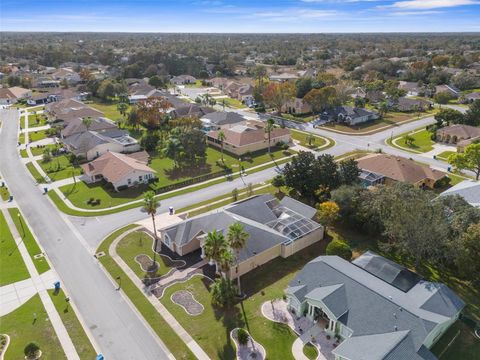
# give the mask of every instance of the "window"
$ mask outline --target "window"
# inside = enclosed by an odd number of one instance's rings
[[[139,176],[139,181],[142,181],[142,176]]]
[[[131,179],[130,178],[127,180],[127,184],[130,185],[131,185]]]

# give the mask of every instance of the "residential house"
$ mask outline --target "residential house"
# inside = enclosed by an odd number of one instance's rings
[[[178,75],[180,76],[175,76],[170,79],[170,82],[176,85],[194,84],[196,82],[196,78],[190,75]]]
[[[296,75],[289,73],[283,73],[279,74],[273,74],[269,75],[270,82],[271,81],[275,81],[279,82],[292,81],[296,80],[300,77]]]
[[[89,160],[95,159],[107,152],[130,153],[136,152],[140,150],[140,146],[137,140],[129,136],[126,131],[116,129],[116,130],[105,131],[99,132],[90,130],[72,135],[61,140],[68,150],[77,156]]]
[[[89,182],[95,182],[104,180],[112,184],[115,190],[119,190],[140,184],[147,184],[150,180],[155,178],[155,171],[148,166],[149,155],[144,151],[128,154],[124,154],[108,151],[96,159],[82,166],[84,173],[84,178]]]
[[[174,104],[174,108],[169,111],[169,114],[174,118],[195,117],[200,118],[209,113],[214,112],[214,110],[208,107],[200,106],[196,104],[183,102],[177,99],[178,103]]]
[[[70,68],[61,68],[53,72],[51,76],[54,80],[61,81],[65,81],[70,84],[76,84],[81,81],[81,78],[79,74],[72,69]]]
[[[480,140],[480,128],[468,125],[459,124],[455,124],[450,126],[439,129],[436,133],[436,137],[437,141],[452,144],[457,144],[457,152],[463,152],[465,147],[469,145],[475,141]]]
[[[203,257],[203,246],[209,232],[216,230],[226,235],[229,225],[239,222],[243,225],[245,230],[249,235],[245,245],[240,251],[237,265],[227,274],[232,278],[236,278],[278,257],[287,257],[324,238],[324,227],[312,220],[316,213],[315,209],[288,197],[279,200],[269,194],[254,197],[229,205],[222,210],[197,216],[168,227],[159,230],[161,242],[174,252],[182,256],[186,255],[200,249]]]
[[[347,124],[351,126],[363,123],[374,120],[379,118],[379,114],[375,112],[368,110],[364,108],[360,108],[348,106],[337,106],[326,110],[321,114],[320,119],[327,122],[342,122]]]
[[[474,92],[467,94],[461,97],[461,99],[460,99],[462,103],[472,103],[477,100],[480,100],[480,92]]]
[[[50,121],[66,121],[77,118],[90,117],[94,118],[103,116],[103,112],[100,111],[88,106],[80,101],[73,99],[69,98],[59,101],[50,103],[46,105],[45,111]]]
[[[222,129],[225,138],[223,141],[223,147],[226,151],[239,156],[248,153],[267,149],[269,145],[267,132],[265,130],[265,123],[260,121],[252,120],[248,120],[245,124],[235,125],[227,129]],[[286,128],[283,129],[276,127],[272,129],[270,136],[270,146],[275,146],[278,142],[290,144],[291,140],[290,130]],[[221,148],[222,143],[218,138],[220,132],[219,130],[207,132],[207,143],[212,146],[219,148]]]
[[[387,360],[391,359],[426,360],[438,359],[429,350],[458,318],[466,304],[452,290],[442,283],[426,281],[417,274],[394,262],[386,259],[372,252],[366,252],[351,263],[337,256],[320,256],[308,263],[289,284],[285,292],[287,297],[288,309],[297,316],[304,316],[318,326],[330,336],[337,336],[341,342],[332,352],[336,360]]]
[[[424,87],[420,86],[419,85],[418,83],[414,82],[400,81],[399,84],[399,89],[406,91],[407,95],[410,96],[421,96],[423,95],[425,91]]]
[[[417,163],[413,160],[385,154],[369,154],[357,160],[358,166],[362,171],[363,173],[367,172],[376,174],[385,177],[380,181],[388,185],[398,182],[407,182],[417,187],[424,188],[424,187],[433,188],[438,181],[446,177],[446,174],[440,171],[433,169],[426,165],[422,165]],[[362,179],[362,174],[359,178]]]
[[[229,128],[235,125],[244,123],[248,120],[241,115],[235,112],[216,111],[207,114],[200,118],[201,122],[202,122],[204,131],[208,131],[219,130],[223,128]]]
[[[452,85],[448,85],[444,84],[445,85],[437,85],[435,88],[436,93],[445,92],[449,93],[452,97],[457,98],[460,96],[461,92],[462,91]]]
[[[97,132],[110,131],[118,129],[118,127],[115,122],[110,119],[103,117],[99,117],[97,118],[92,118],[91,124],[87,128],[82,118],[74,118],[70,119],[66,122],[64,127],[61,132],[61,137],[66,138],[77,134],[82,133],[88,130],[96,131]]]
[[[406,112],[421,111],[421,112],[426,111],[432,108],[433,104],[429,101],[421,99],[409,98],[405,97],[401,97],[393,101],[392,107],[398,111],[402,112]]]
[[[20,100],[30,98],[32,95],[32,90],[23,88],[15,86],[14,87],[6,88],[0,88],[0,105],[10,105],[15,103]]]
[[[440,194],[440,196],[459,196],[461,197],[472,206],[475,207],[480,208],[480,183],[475,181],[469,180],[465,180],[448,189]]]
[[[304,99],[300,98],[294,98],[296,99],[288,100],[282,107],[282,112],[286,113],[295,114],[305,114],[310,113],[312,112],[312,108]]]

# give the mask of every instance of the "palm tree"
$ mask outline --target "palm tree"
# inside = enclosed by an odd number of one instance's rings
[[[205,256],[215,263],[216,267],[216,271],[218,274],[219,267],[219,263],[221,259],[222,254],[228,249],[228,245],[226,240],[222,233],[215,230],[208,233],[205,242],[203,246]]]
[[[94,120],[90,117],[85,117],[83,118],[82,119],[82,124],[86,127],[87,131],[88,131],[93,121]]]
[[[126,115],[126,110],[128,109],[128,105],[124,102],[121,102],[117,104],[117,109],[123,117]]]
[[[271,132],[274,128],[274,124],[275,124],[274,120],[270,118],[271,119],[268,119],[265,127],[265,131],[268,135],[268,152],[270,155],[271,151],[271,145],[270,147],[271,141]]]
[[[221,147],[221,158],[223,164],[224,162],[224,155],[223,157],[224,151],[224,145],[225,135],[223,131],[219,131],[218,135],[217,136],[218,141],[220,141]]]
[[[157,210],[161,203],[155,198],[155,193],[152,191],[148,191],[144,193],[143,206],[143,210],[149,214],[152,218],[155,242],[154,246],[153,257],[153,266],[155,266],[156,260],[156,256],[158,241],[158,237],[156,229],[155,217]]]
[[[229,272],[231,268],[231,265],[235,262],[235,258],[233,254],[230,249],[226,248],[220,255],[219,259],[218,264],[223,275],[226,277]]]
[[[238,267],[239,255],[240,251],[245,247],[246,242],[249,238],[249,234],[245,231],[243,225],[237,222],[230,225],[228,229],[227,236],[227,240],[230,247],[234,250],[236,254],[235,258],[236,262],[236,268],[237,274],[239,270]],[[239,295],[241,292],[240,275],[237,275],[237,284]]]
[[[222,277],[217,279],[212,283],[210,287],[212,299],[212,304],[219,306],[229,306],[234,302],[236,290],[234,285],[232,281],[227,278]]]

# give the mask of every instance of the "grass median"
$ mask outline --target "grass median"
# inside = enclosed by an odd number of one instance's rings
[[[30,230],[22,215],[20,213],[17,208],[9,208],[8,210],[11,217],[14,223],[19,234],[22,238],[25,245],[39,274],[41,274],[49,270],[50,267],[45,257],[40,257],[36,259],[35,255],[41,254],[42,252],[36,240]]]

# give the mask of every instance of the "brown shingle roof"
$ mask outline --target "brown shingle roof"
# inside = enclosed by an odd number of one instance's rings
[[[131,172],[140,171],[155,173],[155,171],[147,165],[146,158],[148,162],[148,155],[145,151],[132,154],[122,154],[114,152],[108,152],[96,159],[86,164],[82,165],[84,172],[90,176],[101,175],[110,182],[115,183],[123,178]]]
[[[428,166],[419,164],[412,160],[401,157],[397,157],[384,154],[371,154],[357,160],[359,168],[379,174],[394,180],[415,184],[426,179],[432,179],[436,181],[444,177],[446,173],[432,169]]]
[[[455,136],[458,138],[468,139],[480,136],[480,128],[472,126],[460,124],[456,124],[454,125],[442,128],[437,131],[437,135],[444,136],[446,135]]]
[[[264,129],[263,123],[255,121],[251,121],[245,125],[236,125],[229,129],[224,129],[223,132],[225,136],[225,143],[238,147],[244,146],[268,140],[268,136]],[[289,129],[275,128],[271,131],[271,143],[273,144],[277,143],[276,139],[284,136],[290,134]],[[220,131],[210,131],[207,136],[217,139]]]

